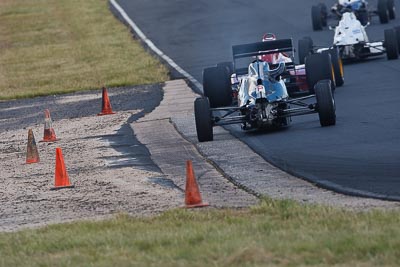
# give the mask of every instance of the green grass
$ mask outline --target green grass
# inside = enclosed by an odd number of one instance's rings
[[[118,216],[114,219],[100,222],[82,222],[55,225],[40,229],[0,234],[0,266],[7,266],[333,266],[400,266],[400,212],[390,211],[353,212],[318,206],[304,206],[291,201],[282,201],[264,200],[261,205],[245,210],[175,210],[167,212],[158,217],[139,219],[123,215]]]
[[[98,88],[104,85],[115,86],[145,84],[162,82],[168,79],[167,69],[154,58],[145,52],[138,42],[133,40],[129,30],[112,15],[108,8],[107,0],[0,0],[0,99],[9,99],[61,93]]]

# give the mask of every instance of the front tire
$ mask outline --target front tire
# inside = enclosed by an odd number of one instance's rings
[[[331,80],[332,84],[331,87],[333,91],[335,89],[334,78],[334,74],[330,53],[315,53],[317,54],[312,54],[306,57],[305,62],[306,75],[307,81],[309,88],[310,93],[314,93],[314,88],[317,83],[322,80]]]
[[[207,97],[200,97],[195,100],[194,105],[195,120],[197,136],[200,143],[201,142],[212,141],[213,139],[212,113],[211,114],[209,101]]]
[[[317,108],[319,116],[320,124],[322,127],[336,125],[336,112],[335,103],[332,92],[331,87],[331,80],[322,80],[317,83],[315,87],[315,92],[317,103]]]
[[[398,49],[398,42],[396,33],[395,29],[386,29],[384,32],[384,36],[385,40],[384,42],[386,50],[387,59],[390,60],[398,59],[399,54]]]
[[[203,74],[203,88],[204,96],[209,97],[210,106],[213,108],[227,106],[231,105],[232,101],[232,92],[230,79],[230,75],[228,73],[226,66],[218,66],[216,67],[212,67],[204,69]]]

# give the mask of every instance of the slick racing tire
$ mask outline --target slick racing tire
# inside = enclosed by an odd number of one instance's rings
[[[334,71],[335,83],[336,87],[339,87],[343,85],[344,83],[344,76],[343,63],[341,58],[340,55],[338,47],[334,47],[330,49],[323,52],[328,53],[329,53],[331,57],[332,65]]]
[[[207,97],[200,97],[195,100],[194,104],[195,122],[197,135],[199,142],[213,141],[213,129],[211,117],[212,115],[210,110],[210,106],[209,101]]]
[[[378,12],[379,19],[381,24],[385,24],[389,22],[389,16],[388,5],[387,0],[378,0],[377,12]]]
[[[396,33],[398,47],[398,51],[400,54],[400,26],[395,27],[394,29]]]
[[[227,106],[231,105],[232,101],[232,93],[230,77],[227,72],[227,68],[223,66],[212,67],[204,69],[203,74],[203,88],[204,96],[209,97],[210,106],[213,108]]]
[[[395,1],[393,0],[387,0],[387,7],[390,21],[391,20],[392,20],[396,18],[395,9]]]
[[[312,95],[314,92],[314,88],[317,83],[322,80],[331,80],[332,84],[331,85],[332,90],[336,89],[335,88],[335,82],[333,66],[331,61],[331,57],[329,53],[315,53],[317,54],[312,54],[306,57],[305,61],[306,77],[309,88],[309,91]]]
[[[311,53],[313,49],[313,42],[311,38],[309,37],[304,37],[298,41],[298,52],[299,64],[304,64],[305,62],[305,57],[311,54]]]
[[[313,29],[314,31],[318,31],[323,30],[323,13],[321,5],[314,5],[311,10],[312,22]]]
[[[322,127],[334,125],[336,124],[336,111],[335,102],[331,88],[331,80],[322,80],[317,83],[315,87],[315,92],[317,103],[317,109],[319,116],[320,124]]]
[[[227,75],[230,77],[233,73],[233,63],[231,62],[220,62],[222,63],[218,63],[217,66],[218,67],[222,67],[226,68],[227,72]]]
[[[386,29],[384,32],[384,39],[385,37],[384,43],[386,51],[387,59],[390,60],[397,59],[399,55],[398,48],[398,42],[396,33],[395,29]]]

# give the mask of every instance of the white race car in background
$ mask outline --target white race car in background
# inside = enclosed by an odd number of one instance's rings
[[[398,58],[400,49],[400,26],[393,29],[386,29],[384,32],[384,41],[378,41],[370,42],[365,30],[368,24],[364,27],[352,12],[347,12],[343,14],[337,27],[333,28],[335,32],[333,43],[333,47],[337,47],[339,49],[340,57],[344,60],[360,60],[368,57],[381,55],[386,53],[388,59],[390,60]],[[311,53],[320,53],[332,48],[322,48],[314,50],[312,38],[306,37],[298,41],[298,52],[300,61],[304,60],[307,55]]]
[[[355,14],[356,18],[360,21],[363,26],[367,25],[371,20],[371,16],[378,16],[381,23],[384,24],[388,23],[390,19],[391,20],[395,19],[395,0],[377,0],[377,9],[371,9],[366,0],[338,0],[331,8],[331,12],[329,15],[327,7],[324,3],[320,3],[317,5],[312,6],[312,23],[314,31],[322,30],[324,26],[328,26],[326,21],[330,18],[337,19],[341,19],[343,14],[347,12],[351,12]]]

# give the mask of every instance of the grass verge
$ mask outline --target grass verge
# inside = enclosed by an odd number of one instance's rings
[[[40,229],[0,234],[0,266],[230,266],[400,266],[400,213],[392,211],[353,212],[318,206],[304,206],[291,201],[264,200],[259,206],[246,210],[185,210],[181,209],[167,212],[155,218],[137,219],[122,214],[114,219],[100,222],[83,222],[55,225]]]
[[[145,84],[163,82],[168,78],[167,69],[154,58],[145,52],[138,42],[134,42],[128,29],[113,16],[109,10],[107,0],[8,0],[1,0],[0,5],[0,99],[9,99],[61,93],[98,88],[105,84],[109,86],[116,86]]]

